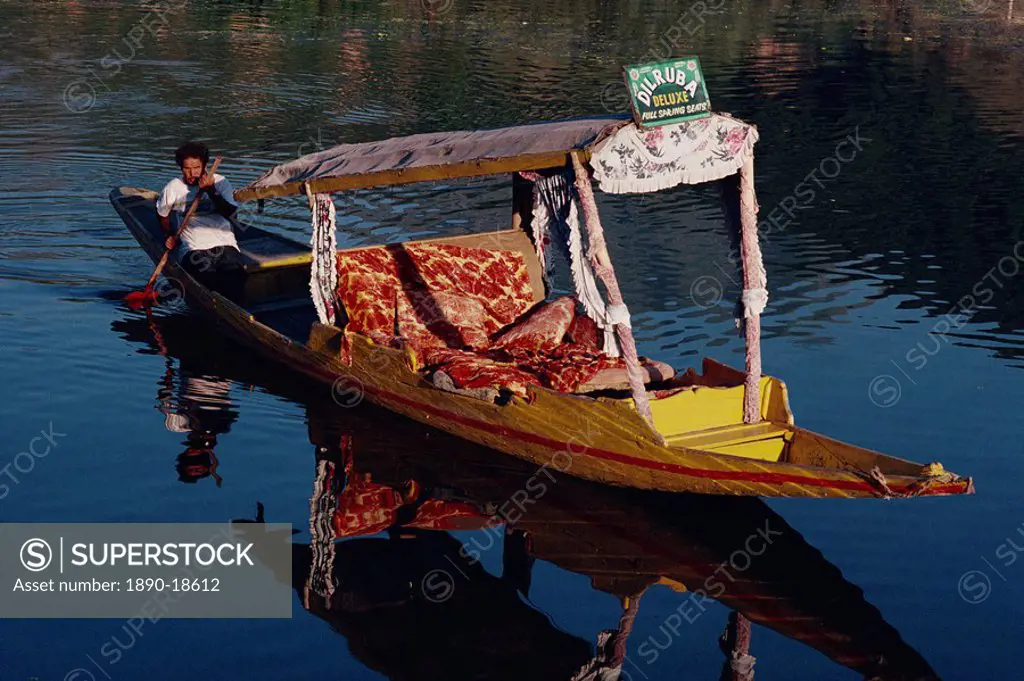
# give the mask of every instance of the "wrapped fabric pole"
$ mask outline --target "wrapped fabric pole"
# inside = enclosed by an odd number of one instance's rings
[[[310,291],[321,324],[335,324],[335,294],[337,286],[335,207],[329,194],[312,194],[307,185],[307,196],[309,201],[312,217]]]
[[[740,253],[743,265],[743,282],[744,288],[742,301],[745,342],[745,358],[744,423],[756,423],[760,421],[760,382],[762,371],[760,345],[760,315],[767,302],[766,273],[758,240],[757,223],[758,208],[754,186],[754,165],[752,155],[745,160],[740,170]]]
[[[639,364],[636,347],[631,328],[628,310],[624,303],[607,249],[594,195],[587,170],[576,151],[571,153],[575,176],[575,182],[589,238],[589,254],[595,271],[606,287],[610,304],[608,310],[609,317],[614,321],[622,355],[626,364],[629,383],[638,413],[646,419],[659,439],[663,440],[655,427],[643,378],[644,374]]]

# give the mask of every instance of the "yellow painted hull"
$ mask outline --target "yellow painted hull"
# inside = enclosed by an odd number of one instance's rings
[[[702,387],[652,402],[656,425],[667,441],[664,445],[628,399],[591,398],[532,387],[528,400],[515,398],[503,405],[437,389],[415,371],[410,357],[395,349],[379,347],[362,336],[350,335],[351,364],[342,361],[338,353],[339,330],[316,324],[308,344],[298,343],[259,322],[245,310],[206,288],[171,262],[166,275],[179,281],[188,302],[217,322],[231,336],[276,361],[333,386],[339,401],[356,404],[361,398],[470,441],[579,477],[611,485],[677,492],[776,497],[866,497],[964,494],[974,491],[970,480],[916,464],[832,440],[793,426],[782,382],[766,376],[762,382],[762,417],[766,422],[753,427],[742,425],[742,387]],[[110,199],[132,233],[154,261],[163,253],[159,235],[147,230],[135,216],[133,206],[139,199],[116,189]]]

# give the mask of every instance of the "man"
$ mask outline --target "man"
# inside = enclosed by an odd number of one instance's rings
[[[192,274],[203,284],[237,302],[240,298],[244,285],[240,254],[230,219],[237,210],[230,182],[220,174],[208,175],[206,171],[210,155],[206,144],[192,141],[176,149],[175,158],[182,177],[171,180],[164,188],[156,204],[161,226],[167,237],[165,244],[169,250],[178,249],[177,257],[182,268]],[[179,242],[175,234],[196,195],[201,196],[199,204]]]

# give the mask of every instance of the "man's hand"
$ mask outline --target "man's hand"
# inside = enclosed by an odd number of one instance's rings
[[[200,177],[198,184],[199,190],[201,192],[206,191],[211,197],[216,195],[215,182],[213,175],[208,173]]]
[[[178,236],[171,235],[167,237],[165,243],[165,247],[169,250],[175,249],[179,242]]]

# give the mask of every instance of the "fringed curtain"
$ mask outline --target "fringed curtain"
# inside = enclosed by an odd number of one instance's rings
[[[533,176],[535,183],[532,221],[535,245],[538,257],[544,266],[545,276],[549,276],[554,267],[549,247],[552,243],[556,244],[569,265],[576,294],[586,313],[604,333],[604,352],[613,358],[621,355],[615,336],[614,322],[597,285],[597,279],[591,263],[592,254],[584,252],[584,238],[579,218],[578,197],[575,185],[575,173],[568,167],[565,172],[548,177]]]
[[[736,174],[747,160],[753,157],[753,149],[758,139],[757,128],[727,115],[716,113],[709,117],[646,129],[639,128],[634,124],[622,127],[595,144],[590,162],[596,182],[603,191],[610,193],[642,193],[659,191],[683,184],[697,184],[721,179]]]
[[[312,216],[312,233],[311,240],[312,256],[310,280],[310,288],[312,299],[317,311],[319,321],[323,324],[335,324],[335,294],[337,286],[337,273],[336,258],[337,246],[335,224],[335,206],[329,194],[308,194]]]
[[[532,222],[535,247],[547,273],[550,269],[549,244],[557,243],[569,262],[576,294],[588,316],[605,332],[604,352],[613,357],[624,356],[631,390],[638,413],[654,428],[653,418],[644,382],[644,373],[639,363],[628,310],[623,300],[605,244],[604,236],[587,170],[574,152],[573,164],[562,173],[545,178],[534,173],[523,173],[524,177],[535,182]],[[606,304],[596,283],[599,277],[604,284],[610,301]],[[586,230],[587,246],[584,253],[583,226]]]

